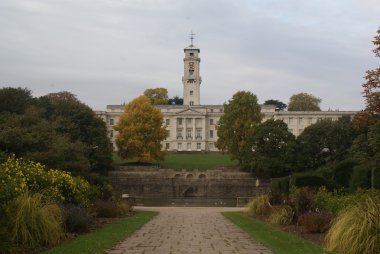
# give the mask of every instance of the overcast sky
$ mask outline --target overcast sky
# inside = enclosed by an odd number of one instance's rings
[[[108,104],[120,104],[140,95],[146,88],[166,87],[170,96],[178,95],[182,97],[183,49],[190,44],[189,35],[191,29],[196,34],[194,44],[200,48],[202,82],[201,87],[201,104],[221,104],[229,100],[236,91],[249,90],[257,95],[261,104],[268,99],[277,99],[287,103],[292,94],[303,92],[310,93],[322,99],[322,109],[358,110],[364,108],[364,101],[361,94],[363,79],[366,70],[374,68],[380,64],[371,51],[374,47],[372,41],[380,24],[380,0],[374,0],[248,0],[244,1],[232,0],[193,0],[189,1],[169,0],[0,0],[0,86],[26,87],[33,91],[34,97],[53,92],[69,91],[77,95],[80,100],[96,110],[104,110]]]

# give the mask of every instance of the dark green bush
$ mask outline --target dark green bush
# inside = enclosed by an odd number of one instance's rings
[[[273,178],[270,185],[271,191],[274,194],[288,194],[289,192],[289,177],[284,177],[280,178]]]
[[[299,225],[303,226],[308,233],[322,233],[326,232],[329,228],[330,227],[333,216],[331,213],[323,212],[313,212],[309,213],[305,213],[300,216],[298,220]]]
[[[332,169],[333,169],[333,179],[332,179],[334,183],[339,185],[343,187],[349,187],[350,183],[350,179],[353,171],[353,169],[357,164],[354,160],[348,159],[337,163]]]
[[[69,204],[65,204],[61,206],[63,210],[65,215],[65,228],[67,232],[71,232],[78,233],[88,232],[89,229],[92,221],[92,217],[89,213],[87,209],[79,205]]]
[[[350,190],[354,191],[358,189],[358,188],[367,189],[371,187],[371,167],[368,165],[364,164],[353,167],[353,170],[350,181]]]
[[[314,174],[315,173],[308,173],[310,174],[306,174],[292,175],[291,184],[299,188],[304,187],[308,187],[313,189],[317,189],[321,187],[322,186],[324,186],[328,188],[331,188],[332,184],[328,181],[322,177]]]

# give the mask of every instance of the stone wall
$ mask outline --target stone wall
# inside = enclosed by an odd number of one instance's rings
[[[252,177],[249,173],[241,172],[232,172],[220,170],[200,171],[178,171],[167,169],[143,168],[120,168],[117,170],[109,172],[110,179],[116,193],[120,195],[125,194],[138,197],[160,197],[177,198],[188,197],[219,198],[251,197],[263,193],[268,192],[268,182]]]

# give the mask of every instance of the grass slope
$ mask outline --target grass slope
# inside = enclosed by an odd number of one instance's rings
[[[168,153],[164,160],[162,162],[158,162],[162,168],[167,168],[179,170],[184,169],[192,170],[197,169],[202,170],[213,169],[218,167],[225,166],[237,165],[237,161],[231,161],[230,157],[226,154],[216,153],[188,153],[190,154],[182,153]],[[116,164],[130,163],[135,160],[124,160],[122,159],[114,153],[113,156],[113,162]]]
[[[74,240],[55,247],[43,253],[46,254],[60,254],[83,253],[93,254],[100,253],[104,253],[104,250],[108,249],[112,247],[125,238],[140,228],[157,214],[156,212],[140,212],[131,217],[124,218],[113,222],[107,225],[103,228],[91,233],[80,236]]]
[[[270,225],[250,217],[240,212],[227,212],[222,214],[223,215],[249,234],[253,238],[257,241],[261,243],[268,248],[273,251],[274,254],[317,254],[330,253],[325,250],[320,246],[308,241],[302,239],[296,236],[276,229]]]

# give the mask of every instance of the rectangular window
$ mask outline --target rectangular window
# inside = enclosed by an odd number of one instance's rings
[[[209,119],[210,125],[214,125],[214,119]]]
[[[310,125],[312,122],[312,118],[310,116],[307,121],[308,124]]]
[[[166,119],[166,125],[170,125],[170,119]]]
[[[299,118],[298,120],[299,124],[303,124],[303,118]]]
[[[170,138],[170,130],[166,130],[167,137],[166,138],[166,139]]]
[[[219,112],[223,112],[223,109],[219,109]]]
[[[178,121],[178,125],[182,125],[182,118],[178,118],[177,121]]]
[[[187,150],[191,150],[191,143],[187,143]]]
[[[183,139],[182,130],[183,129],[177,129],[177,139]]]
[[[197,143],[196,146],[197,146],[197,150],[201,150],[201,143]]]
[[[169,150],[170,148],[170,143],[166,143],[166,150]]]
[[[187,118],[186,120],[186,124],[189,125],[191,125],[192,121],[192,119],[191,118]]]
[[[178,150],[182,150],[182,143],[178,143],[177,146],[178,146]]]
[[[213,109],[210,109],[210,112],[213,113]]]
[[[189,104],[191,105],[189,106],[191,106],[195,105],[194,104],[193,100],[192,102],[191,100]]]
[[[112,117],[109,121],[109,122],[111,126],[114,125],[114,119]]]
[[[190,94],[191,95],[193,95],[193,91],[191,89]]]
[[[189,52],[190,56],[194,56],[194,53],[191,52],[190,54]]]
[[[113,130],[111,130],[110,133],[110,137],[111,139],[114,135]]]
[[[214,134],[213,130],[210,130],[209,134],[211,135],[209,135],[211,139],[212,137],[213,139]]]
[[[293,122],[293,118],[291,117],[289,117],[289,124],[292,124]]]
[[[209,143],[209,147],[210,151],[212,149],[214,149],[214,143],[210,142],[212,143]]]
[[[203,129],[196,129],[196,138],[202,138],[201,135],[201,130]]]
[[[187,129],[187,132],[186,137],[188,138],[192,138],[192,129]]]

